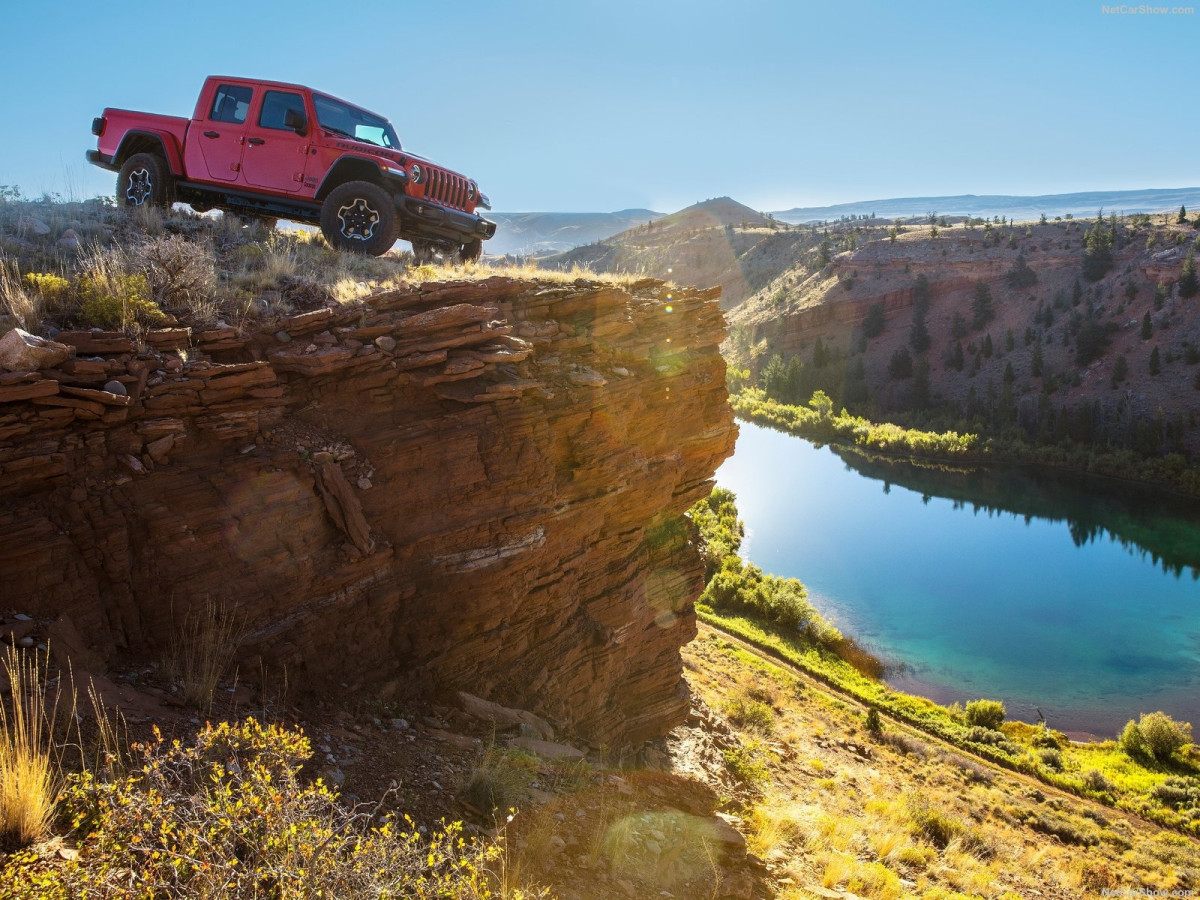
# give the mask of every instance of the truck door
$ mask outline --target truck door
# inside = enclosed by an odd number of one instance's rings
[[[245,180],[248,186],[278,192],[295,192],[301,190],[310,143],[307,133],[310,120],[302,93],[282,90],[265,90],[258,113],[246,129],[246,147],[242,162]]]
[[[189,130],[188,144],[194,141],[199,144],[206,169],[213,180],[232,181],[237,180],[242,162],[247,117],[253,96],[253,87],[246,85],[222,84],[217,86],[212,106],[205,121],[194,123]]]

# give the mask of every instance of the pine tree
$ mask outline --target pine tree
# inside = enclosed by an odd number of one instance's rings
[[[1149,374],[1153,376],[1159,375],[1161,371],[1161,362],[1159,349],[1156,345],[1151,352],[1149,363]]]
[[[1191,251],[1185,260],[1179,282],[1179,295],[1183,298],[1189,298],[1196,294],[1199,287],[1196,268],[1195,253]]]
[[[973,316],[972,321],[973,330],[979,330],[994,318],[994,311],[992,307],[992,298],[987,284],[979,280],[976,284],[972,305]]]
[[[1122,354],[1117,357],[1114,363],[1111,383],[1114,388],[1128,377],[1128,363],[1126,355]]]
[[[1181,205],[1177,219],[1177,224],[1186,224],[1187,222],[1185,205]]]
[[[1148,310],[1143,317],[1141,329],[1141,340],[1147,340],[1151,338],[1153,334],[1153,326],[1150,312]]]
[[[1106,228],[1102,218],[1098,218],[1096,224],[1085,233],[1084,244],[1085,248],[1082,271],[1083,277],[1089,281],[1098,281],[1108,272],[1112,265],[1113,232]]]

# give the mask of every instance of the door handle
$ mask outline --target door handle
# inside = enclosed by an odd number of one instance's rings
[[[247,142],[252,145],[263,145],[265,142],[265,140],[260,138],[249,138]]]
[[[219,132],[213,131],[206,131],[202,133],[204,137],[212,139],[218,138],[220,136]]]

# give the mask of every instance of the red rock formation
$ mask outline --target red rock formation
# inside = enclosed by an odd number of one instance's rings
[[[294,316],[266,332],[162,330],[135,344],[121,333],[58,334],[77,354],[54,370],[0,374],[0,592],[4,606],[44,619],[66,618],[102,659],[150,657],[166,649],[173,626],[208,599],[230,604],[246,634],[239,656],[243,681],[264,672],[304,689],[366,690],[385,697],[417,690],[457,688],[536,712],[587,740],[618,746],[661,734],[682,720],[688,707],[678,650],[695,632],[692,602],[701,587],[701,563],[675,517],[708,491],[716,466],[731,453],[736,432],[725,398],[724,365],[716,349],[724,330],[713,292],[674,291],[649,280],[625,290],[589,281],[571,284],[490,279],[392,291],[352,308],[323,309]]]

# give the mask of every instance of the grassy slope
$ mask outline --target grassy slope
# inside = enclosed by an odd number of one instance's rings
[[[861,708],[782,665],[763,659],[707,629],[685,652],[688,682],[708,704],[741,722],[739,768],[754,772],[741,758],[748,754],[764,773],[742,815],[749,829],[751,847],[773,867],[782,899],[811,897],[821,888],[847,890],[864,897],[1076,897],[1118,887],[1157,889],[1185,888],[1197,883],[1200,849],[1194,841],[1086,800],[1038,788],[1026,778],[981,764],[907,727],[886,721],[879,738],[866,732]]]

